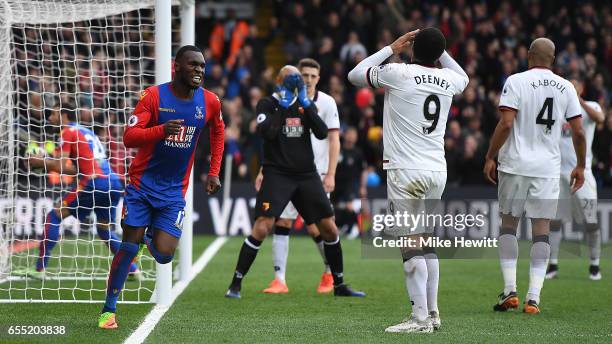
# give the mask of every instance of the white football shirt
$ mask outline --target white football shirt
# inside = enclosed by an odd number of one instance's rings
[[[579,102],[575,89],[571,83],[546,68],[533,68],[524,72],[511,75],[506,81],[500,98],[499,107],[515,109],[517,113],[508,139],[500,149],[498,159],[499,165],[497,170],[512,174],[531,177],[550,178],[559,178],[561,161],[559,145],[562,124],[565,119],[571,119],[581,114]]]
[[[328,127],[328,131],[339,130],[340,124],[337,106],[334,99],[326,93],[317,90],[313,99],[318,110],[318,114]],[[322,140],[317,139],[311,132],[311,141],[314,155],[315,163],[317,170],[320,175],[327,174],[329,162],[329,140],[327,137]]]
[[[384,147],[383,164],[383,169],[407,169],[437,171],[446,171],[446,165],[444,145],[444,137],[448,115],[453,96],[463,91],[468,83],[469,79],[448,68],[435,68],[412,64],[391,63],[384,65],[372,67],[367,71],[367,79],[371,86],[385,89],[383,117],[383,143]]]
[[[565,122],[562,127],[560,143],[561,161],[561,174],[569,176],[577,163],[577,157],[573,145],[570,123]],[[582,122],[586,140],[586,156],[585,165],[587,170],[592,169],[592,144],[597,123],[592,120],[581,106]],[[597,102],[591,101],[586,101],[587,105],[593,108],[597,111],[602,111],[600,106]]]

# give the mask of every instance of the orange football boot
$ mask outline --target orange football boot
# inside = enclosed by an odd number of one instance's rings
[[[286,284],[275,278],[270,284],[269,287],[263,290],[264,293],[277,294],[286,294],[290,291],[289,290]]]

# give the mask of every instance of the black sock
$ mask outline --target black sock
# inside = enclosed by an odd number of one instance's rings
[[[290,228],[276,225],[274,227],[274,231],[273,231],[275,235],[283,235],[288,236],[290,232]]]
[[[230,288],[236,290],[240,290],[243,277],[247,274],[258,252],[261,243],[262,242],[250,236],[245,239],[240,251],[238,260],[233,278],[231,283]]]
[[[318,237],[313,237],[314,242],[317,244],[318,244],[323,240],[321,235],[316,236]]]
[[[341,246],[339,236],[336,241],[330,242],[324,241],[324,247],[325,257],[330,267],[332,274],[334,282],[334,287],[343,283],[343,259]]]

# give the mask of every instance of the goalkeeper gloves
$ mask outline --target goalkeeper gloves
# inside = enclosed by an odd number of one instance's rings
[[[298,99],[300,103],[304,108],[308,108],[312,103],[312,102],[308,96],[307,87],[304,82],[302,78],[298,75]]]
[[[298,93],[298,99],[301,105],[305,108],[309,107],[312,102],[309,98],[307,94],[307,87],[304,82],[300,74],[290,74],[285,77],[283,84],[283,86],[290,90],[297,89]]]
[[[295,98],[293,89],[288,89],[283,85],[277,87],[277,93],[279,97],[279,102],[280,106],[286,109],[289,108]]]

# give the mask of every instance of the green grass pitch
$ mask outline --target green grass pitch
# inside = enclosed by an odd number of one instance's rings
[[[411,343],[429,342],[438,343],[484,343],[488,342],[517,343],[551,342],[560,343],[610,343],[612,339],[612,267],[607,259],[602,260],[603,281],[593,282],[587,278],[588,261],[584,258],[561,260],[559,279],[546,282],[543,290],[540,315],[530,316],[519,312],[493,313],[492,306],[502,285],[497,259],[442,260],[439,302],[443,329],[433,334],[385,334],[384,328],[402,320],[408,314],[409,304],[404,285],[401,262],[397,260],[361,259],[360,241],[343,241],[346,281],[357,289],[367,291],[365,299],[341,299],[317,294],[315,290],[322,271],[321,259],[312,241],[304,237],[291,237],[287,280],[290,291],[289,295],[266,295],[261,292],[273,277],[270,239],[264,243],[256,261],[244,282],[241,300],[230,300],[223,297],[236,261],[242,238],[231,238],[221,249],[201,274],[197,276],[147,338],[146,343]],[[123,341],[135,330],[151,308],[152,304],[132,305],[118,305],[119,330],[107,331],[95,328],[101,304],[0,304],[0,343],[115,343]],[[66,325],[67,336],[45,336],[11,337],[6,334],[7,325]],[[528,259],[521,259],[519,263],[518,285],[521,301],[525,296],[528,279]],[[197,235],[194,239],[194,261],[214,238]]]

